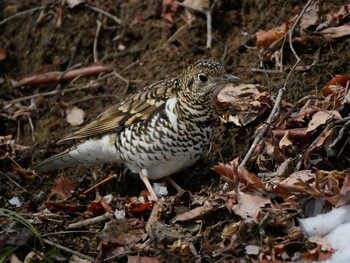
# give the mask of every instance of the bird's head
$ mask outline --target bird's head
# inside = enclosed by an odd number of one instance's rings
[[[240,81],[241,80],[237,77],[226,73],[224,67],[219,63],[215,61],[211,60],[199,60],[189,66],[184,70],[180,76],[180,91],[192,97],[194,96],[207,97],[215,98],[220,91],[220,90],[224,88],[227,83]]]

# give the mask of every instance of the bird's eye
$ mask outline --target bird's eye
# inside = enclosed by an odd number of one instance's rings
[[[208,80],[207,76],[203,74],[199,74],[198,76],[199,80],[203,82],[207,82]]]

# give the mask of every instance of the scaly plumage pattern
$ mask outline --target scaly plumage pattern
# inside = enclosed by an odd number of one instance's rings
[[[194,63],[187,68],[177,77],[162,80],[150,85],[124,101],[111,107],[99,116],[96,120],[79,130],[64,138],[60,142],[71,140],[76,140],[76,144],[72,147],[63,152],[45,160],[33,169],[38,172],[42,172],[65,167],[80,163],[93,163],[120,162],[125,164],[132,172],[137,173],[143,170],[147,170],[149,179],[158,179],[170,175],[195,163],[202,155],[210,142],[213,128],[218,118],[215,106],[216,97],[219,91],[229,82],[239,81],[237,77],[226,74],[221,64],[211,60],[201,60]]]

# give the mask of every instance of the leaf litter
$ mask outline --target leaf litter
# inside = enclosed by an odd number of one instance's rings
[[[313,95],[305,93],[298,102],[283,98],[280,108],[280,118],[274,121],[260,141],[246,165],[242,166],[239,156],[244,158],[244,153],[238,153],[232,158],[211,166],[220,181],[213,187],[206,185],[202,191],[185,191],[177,194],[167,190],[162,193],[162,208],[158,216],[159,220],[152,227],[153,235],[150,239],[144,228],[155,202],[149,200],[147,192],[126,197],[113,188],[96,187],[94,192],[84,193],[96,180],[89,170],[77,170],[70,176],[64,172],[49,188],[38,192],[37,185],[50,178],[46,175],[39,177],[19,177],[27,169],[19,170],[18,165],[4,167],[8,180],[18,181],[21,185],[5,188],[4,197],[9,199],[16,193],[20,198],[22,189],[31,189],[40,193],[21,208],[25,211],[34,211],[27,214],[42,232],[59,236],[61,231],[71,230],[92,232],[96,237],[85,244],[80,239],[79,250],[91,255],[98,253],[97,260],[109,262],[125,259],[129,262],[157,262],[161,260],[177,262],[208,261],[277,262],[303,260],[320,260],[338,258],[343,245],[340,240],[331,241],[345,229],[349,199],[349,109],[349,75],[335,73],[333,78],[328,76],[321,82],[314,82]],[[245,131],[253,128],[257,134],[275,102],[267,81],[251,81],[252,75],[247,74],[245,82],[237,86],[229,85],[218,95],[218,107],[222,113],[222,126],[234,125]],[[319,1],[313,1],[306,11],[292,39],[292,43],[311,48],[315,37],[332,38],[336,41],[345,41],[349,34],[349,3],[322,15]],[[288,14],[289,19],[274,28],[257,30],[255,55],[260,58],[260,63],[278,68],[288,65],[281,53],[286,35],[291,29],[296,18],[295,9]],[[13,82],[11,77],[6,79],[17,88],[22,87],[23,94],[38,86],[62,85],[80,76],[87,76],[101,72],[90,72],[87,66],[88,71],[68,71],[71,75],[61,81],[65,71],[44,73],[35,73],[34,78],[18,77],[19,82]],[[13,91],[1,103],[0,117],[9,125],[17,121],[17,125],[34,115],[42,103],[42,96],[32,97],[30,103],[13,101]],[[194,13],[189,24],[189,13],[172,1],[163,1],[163,10],[158,15],[170,29],[182,21],[190,26],[178,32],[179,46],[189,44],[181,37],[191,25],[196,25],[201,18]],[[0,136],[1,159],[11,162],[16,161],[29,164],[22,152],[28,151],[30,143],[22,143],[19,134],[16,140],[9,132]],[[57,99],[50,107],[55,108],[73,127],[82,124],[88,107],[76,106],[72,98],[65,96]],[[65,15],[60,6],[52,14],[55,28],[61,28]],[[327,225],[321,225],[320,232],[314,230],[318,222],[317,216],[330,211],[331,220],[327,219]],[[208,10],[209,1],[185,1],[188,5]],[[132,28],[158,16],[141,17],[137,14]],[[14,239],[2,238],[2,244],[22,246],[17,235]],[[42,27],[51,20],[46,9],[38,19]],[[85,1],[68,1],[69,9],[83,8]],[[303,67],[307,75],[318,62],[314,55],[312,64]],[[0,50],[7,55],[0,60],[5,62],[12,53],[0,46]],[[9,234],[9,225],[0,218],[1,227]],[[304,220],[308,220],[310,228],[315,232],[307,232]],[[89,92],[98,93],[101,87],[91,87]],[[23,231],[16,224],[11,224],[11,230]],[[102,72],[110,72],[112,68],[102,67]],[[26,236],[23,242],[28,246],[30,237]],[[101,195],[106,189],[113,189],[107,194]],[[31,130],[31,143],[36,134]],[[66,235],[60,240],[65,246]],[[132,190],[134,184],[123,189]],[[123,45],[129,50],[126,39]],[[8,207],[11,203],[5,201],[4,206]],[[69,238],[71,245],[75,239]],[[336,225],[344,227],[337,230]]]

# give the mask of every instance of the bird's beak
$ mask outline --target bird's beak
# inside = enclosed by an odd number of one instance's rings
[[[239,82],[242,80],[238,77],[230,74],[225,74],[224,77],[225,81],[229,83]]]

